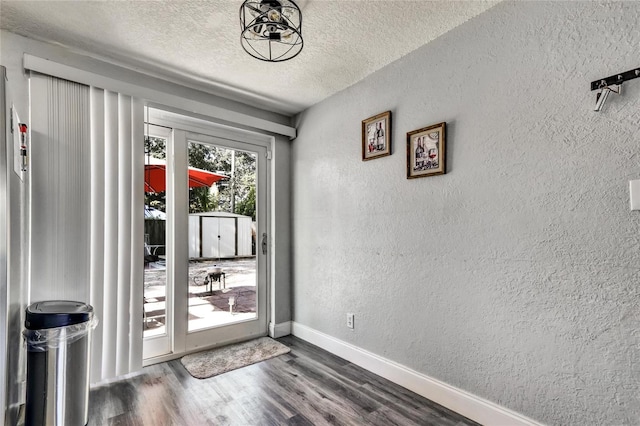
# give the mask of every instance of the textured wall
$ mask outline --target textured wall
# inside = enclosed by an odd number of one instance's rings
[[[611,96],[602,113],[592,112],[596,95],[588,90],[590,81],[640,66],[640,3],[508,2],[499,5],[338,94],[302,113],[298,118],[299,134],[293,145],[294,320],[395,361],[545,423],[554,424],[640,424],[640,252],[640,212],[629,212],[628,180],[640,178],[640,79],[625,84],[623,96]],[[447,175],[406,180],[406,132],[441,121],[448,122]],[[361,162],[360,120],[389,109],[393,111],[393,156]],[[356,328],[352,333],[345,326],[345,312],[355,312]]]
[[[273,290],[271,294],[272,304],[271,321],[275,324],[291,321],[291,178],[290,161],[291,142],[288,138],[281,136],[276,136],[273,148],[272,179],[272,193],[273,201],[271,220],[271,233],[273,252],[271,271],[271,283]]]

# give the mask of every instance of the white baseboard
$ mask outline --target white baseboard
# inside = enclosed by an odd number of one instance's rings
[[[315,345],[393,382],[445,407],[481,424],[495,426],[538,426],[542,424],[524,416],[486,400],[389,360],[301,324],[291,321],[292,334]]]
[[[276,324],[272,323],[269,323],[269,333],[270,337],[275,338],[283,337],[291,334],[292,326],[292,322],[290,321]]]

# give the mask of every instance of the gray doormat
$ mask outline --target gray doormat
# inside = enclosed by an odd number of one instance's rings
[[[253,364],[290,352],[290,348],[268,337],[263,337],[257,339],[187,355],[181,358],[181,362],[190,374],[194,377],[199,379],[203,379],[211,377],[236,369]]]

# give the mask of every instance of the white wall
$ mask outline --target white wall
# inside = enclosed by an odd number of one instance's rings
[[[10,197],[8,175],[9,161],[7,141],[11,141],[10,118],[10,105],[7,109],[5,86],[6,76],[6,69],[0,66],[0,132],[2,132],[2,139],[0,139],[0,361],[6,366],[7,360],[8,304],[9,289],[8,284],[10,279],[8,271],[9,255],[9,222],[10,218],[9,207],[11,202]],[[6,383],[7,371],[4,367],[0,372],[0,402],[2,406],[2,415],[0,419],[4,424],[6,397]]]
[[[273,312],[271,314],[271,321],[274,325],[278,324],[287,323],[291,320],[292,285],[291,240],[291,153],[292,143],[283,136],[276,136],[273,148],[273,160],[271,165],[272,193],[271,237],[271,246],[273,250],[273,254],[271,267],[272,299]],[[256,250],[261,250],[261,236],[257,236],[256,245]]]
[[[26,278],[26,250],[29,244],[24,232],[27,226],[26,215],[28,201],[25,197],[25,189],[28,184],[28,175],[23,182],[18,178],[17,174],[10,172],[8,178],[10,198],[9,212],[9,276],[7,301],[6,314],[3,310],[2,315],[7,315],[7,355],[6,366],[6,421],[10,424],[14,424],[17,418],[19,403],[24,400],[23,389],[20,384],[26,379],[25,360],[25,352],[15,349],[22,347],[23,342],[21,333],[24,321],[24,311],[28,294],[28,290]],[[13,55],[13,50],[9,41],[12,35],[0,30],[0,65],[6,66],[7,78],[7,101],[14,106],[22,122],[29,118],[28,101],[28,83],[21,70],[21,60]],[[8,157],[12,159],[14,154],[13,145],[9,143]],[[4,410],[5,405],[3,400],[2,405]]]
[[[294,321],[362,348],[547,424],[637,424],[640,419],[640,335],[637,330],[640,319],[640,213],[629,211],[628,180],[640,178],[640,78],[625,84],[623,96],[612,95],[601,113],[592,112],[596,92],[590,92],[590,81],[640,66],[640,2],[506,2],[495,7],[338,94],[300,114],[292,152]],[[406,132],[443,121],[448,122],[447,175],[406,180]],[[361,162],[361,120],[387,110],[393,111],[393,156]],[[346,328],[346,312],[355,312],[355,331]]]

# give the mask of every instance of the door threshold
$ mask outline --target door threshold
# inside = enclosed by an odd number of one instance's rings
[[[145,359],[143,361],[143,367],[144,367],[181,358],[186,355],[220,347],[232,344],[246,341],[261,337],[269,336],[267,333],[260,333],[252,335],[244,336],[243,337],[203,346],[182,352],[178,352]]]

